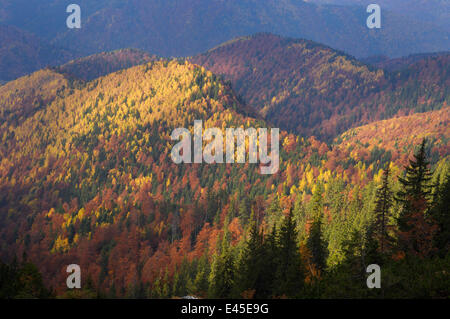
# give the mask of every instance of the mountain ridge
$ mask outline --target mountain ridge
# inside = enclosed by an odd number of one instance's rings
[[[307,40],[285,38],[271,34],[265,33],[236,39],[190,59],[193,63],[199,64],[230,81],[237,92],[250,104],[255,106],[266,120],[291,132],[327,138],[331,138],[353,126],[384,118],[388,118],[399,112],[417,111],[442,107],[445,101],[450,101],[447,80],[450,71],[448,67],[449,54],[435,57],[431,56],[411,64],[407,70],[391,73],[363,63],[349,55],[326,46]],[[424,101],[420,95],[429,95],[429,89],[437,93]]]
[[[94,4],[82,0],[84,31],[65,29],[64,1],[56,0],[49,4],[34,0],[30,1],[19,0],[13,3],[7,0],[2,0],[5,10],[2,24],[13,24],[37,35],[56,45],[71,49],[78,48],[86,55],[129,47],[136,47],[166,57],[195,55],[230,39],[259,32],[270,32],[297,38],[305,38],[320,42],[359,57],[381,54],[396,57],[414,53],[450,50],[450,32],[443,30],[437,31],[433,26],[387,11],[383,15],[383,29],[375,31],[367,28],[365,22],[368,16],[363,7],[350,7],[318,5],[302,1],[286,0],[281,1],[267,0],[222,1],[218,0],[184,0],[168,4],[161,0],[146,2],[140,0],[120,1],[99,1]],[[25,4],[27,8],[26,13],[21,9]],[[46,21],[46,25],[42,25],[41,21]]]

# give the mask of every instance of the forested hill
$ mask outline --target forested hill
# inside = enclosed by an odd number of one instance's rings
[[[368,66],[343,53],[322,45],[310,41],[290,39],[268,34],[259,34],[254,36],[235,39],[205,53],[192,58],[191,62],[199,64],[231,81],[233,87],[248,103],[257,107],[266,120],[286,130],[306,136],[314,135],[326,139],[333,138],[347,129],[398,114],[436,109],[447,106],[450,101],[449,81],[450,73],[449,54],[427,57],[401,72],[391,73]]]
[[[267,236],[273,229],[273,256],[266,259],[276,261],[275,270],[269,272],[281,277],[262,281],[277,284],[258,292],[258,296],[311,296],[319,290],[306,288],[327,274],[340,286],[339,277],[353,272],[333,272],[349,262],[359,264],[359,247],[366,247],[359,240],[377,218],[374,212],[377,187],[381,185],[382,169],[389,167],[392,173],[391,188],[396,191],[402,188],[398,178],[423,137],[428,139],[424,149],[433,166],[433,184],[443,185],[448,171],[448,108],[376,123],[348,132],[329,145],[313,137],[304,138],[280,131],[280,169],[275,175],[260,175],[259,164],[174,164],[169,155],[174,143],[169,137],[174,128],[185,127],[192,131],[194,120],[203,120],[203,127],[268,127],[267,123],[252,115],[252,108],[240,102],[230,86],[209,70],[182,60],[160,60],[118,71],[88,82],[70,79],[51,69],[46,69],[0,86],[0,256],[4,261],[25,255],[42,270],[45,285],[60,295],[66,293],[66,265],[76,263],[82,267],[87,289],[93,289],[104,296],[167,297],[188,294],[216,297],[241,297],[253,284],[241,288],[239,276],[249,264],[244,258],[251,227],[257,223]],[[323,222],[319,246],[329,251],[320,263],[319,273],[311,256],[317,246],[306,244],[312,224],[318,215]],[[443,296],[439,274],[442,267],[440,260],[427,259],[427,266],[417,270],[427,279],[434,275],[432,296]],[[434,248],[420,253],[425,259],[446,248],[430,230],[424,240]],[[386,258],[403,262],[402,270],[410,269],[402,254],[417,254],[414,249],[396,247]],[[296,258],[299,267],[284,271],[287,265],[280,252],[284,246],[291,247],[288,258]],[[389,294],[418,296],[416,290],[410,287],[396,287]],[[345,290],[321,291],[320,296],[338,297]],[[391,208],[393,224],[400,204]],[[289,208],[293,208],[294,224],[287,219]],[[288,282],[295,282],[299,290],[291,291]],[[350,247],[347,242],[354,233],[356,237]],[[385,139],[386,131],[397,139]],[[370,139],[364,131],[377,133]],[[437,222],[443,223],[436,207]],[[412,274],[401,273],[402,280]],[[396,274],[392,271],[392,280],[397,280]],[[431,224],[432,230],[442,226]]]

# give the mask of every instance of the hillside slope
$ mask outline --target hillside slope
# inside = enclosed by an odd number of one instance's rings
[[[192,62],[201,65],[215,73],[222,75],[232,83],[233,87],[248,103],[257,107],[266,120],[284,129],[307,136],[313,135],[327,139],[332,138],[349,128],[392,116],[398,112],[421,111],[440,108],[450,101],[450,92],[448,88],[448,80],[450,75],[449,54],[426,58],[403,71],[391,74],[383,70],[370,67],[343,53],[310,41],[290,39],[268,34],[259,34],[254,36],[235,39],[205,53],[192,58]]]
[[[377,137],[385,138],[381,125],[400,141],[409,141],[409,136],[429,137],[432,163],[444,167],[449,148],[448,108],[379,123],[373,141],[365,139],[372,126],[343,134],[342,141],[330,146],[312,137],[306,139],[280,131],[280,171],[273,175],[260,175],[258,164],[174,164],[169,156],[174,143],[169,137],[174,128],[185,127],[192,131],[194,120],[203,120],[203,127],[217,127],[223,130],[228,127],[267,127],[264,121],[247,115],[249,110],[241,103],[229,86],[211,72],[192,64],[175,61],[155,61],[116,72],[88,82],[67,80],[63,75],[52,70],[44,70],[8,83],[0,88],[0,231],[0,258],[10,260],[25,253],[43,272],[44,282],[61,294],[66,291],[66,265],[76,263],[82,267],[85,278],[90,278],[96,290],[112,296],[131,296],[134,291],[141,291],[138,296],[169,296],[158,291],[158,281],[172,286],[176,272],[192,263],[194,276],[200,272],[200,260],[213,268],[218,254],[218,243],[226,240],[230,246],[243,247],[250,218],[255,215],[269,229],[282,220],[284,211],[294,203],[299,230],[304,237],[307,233],[308,222],[314,212],[310,196],[325,184],[324,205],[324,235],[329,241],[331,266],[343,259],[342,246],[351,229],[358,229],[373,217],[373,197],[383,164],[392,159],[393,172],[398,172],[410,154],[410,148],[401,147],[394,154],[389,139],[379,142]],[[183,292],[173,290],[173,296]],[[194,291],[202,292],[202,285]]]

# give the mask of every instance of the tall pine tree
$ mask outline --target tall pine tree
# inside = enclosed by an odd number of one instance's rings
[[[227,222],[226,222],[220,250],[214,259],[210,276],[210,296],[214,298],[232,298],[235,291],[235,262],[229,236]]]
[[[314,269],[314,273],[318,274],[325,269],[326,265],[326,260],[328,256],[327,244],[323,238],[323,233],[322,229],[323,223],[323,218],[324,202],[323,198],[324,188],[323,184],[319,182],[316,186],[314,190],[313,196],[311,200],[310,207],[313,219],[306,244],[311,257],[310,262]]]
[[[322,216],[317,216],[314,220],[311,226],[309,236],[306,244],[309,251],[311,255],[311,264],[313,264],[316,271],[323,272],[326,267],[326,260],[328,256],[328,251],[327,244],[323,237],[322,224]]]
[[[390,168],[389,169],[389,162],[384,170],[381,188],[377,189],[376,198],[375,205],[376,203],[375,212],[375,224],[376,230],[374,231],[378,234],[380,245],[381,253],[385,253],[384,252],[389,241],[389,236],[387,230],[388,221],[390,210],[392,206],[392,199],[393,195],[389,185]]]
[[[426,156],[426,140],[424,139],[419,150],[406,168],[405,178],[399,177],[399,180],[403,188],[397,195],[396,199],[401,203],[402,209],[398,218],[399,238],[400,248],[407,253],[415,256],[424,257],[429,255],[433,251],[432,241],[436,228],[424,214],[428,211],[432,187],[430,183],[432,176]]]
[[[264,283],[263,273],[263,269],[265,266],[265,253],[263,243],[263,235],[259,228],[258,224],[254,218],[252,213],[249,229],[249,237],[243,250],[239,262],[238,271],[237,275],[239,279],[237,283],[240,294],[244,293],[248,296],[252,296],[258,298],[260,297],[261,287]]]
[[[433,204],[430,213],[431,216],[436,223],[438,227],[437,231],[434,238],[434,243],[435,247],[439,250],[439,255],[444,258],[450,251],[450,173],[447,173],[446,177],[442,185],[440,185],[437,189]]]
[[[299,297],[304,283],[304,273],[298,244],[297,243],[297,236],[296,225],[293,216],[292,208],[289,213],[285,218],[280,228],[278,239],[278,249],[277,268],[274,292],[276,296]]]

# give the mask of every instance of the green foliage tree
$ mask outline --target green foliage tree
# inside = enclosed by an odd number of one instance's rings
[[[398,221],[400,229],[408,229],[406,222],[408,217],[404,215],[413,209],[414,202],[424,200],[427,204],[431,194],[431,187],[430,183],[432,176],[432,174],[429,168],[429,162],[426,157],[426,139],[424,139],[421,144],[418,152],[414,155],[414,159],[409,161],[409,166],[405,167],[405,178],[399,177],[399,181],[403,187],[403,189],[397,193],[396,199],[403,204],[403,209]]]
[[[327,242],[324,240],[322,228],[322,217],[318,215],[314,220],[311,226],[309,235],[307,241],[307,247],[311,255],[311,262],[317,270],[323,271],[326,267],[326,262],[328,254]]]
[[[247,292],[257,298],[261,296],[264,289],[263,286],[266,284],[263,275],[265,264],[266,254],[264,248],[264,240],[263,235],[259,228],[257,221],[254,218],[253,213],[251,217],[252,220],[249,227],[250,231],[249,237],[243,250],[239,260],[237,276],[238,279],[237,284],[239,293]]]
[[[426,156],[426,140],[424,139],[421,144],[418,152],[414,154],[414,158],[406,168],[405,178],[399,177],[399,181],[402,186],[402,190],[398,192],[397,199],[402,205],[402,209],[398,218],[399,238],[400,249],[411,254],[421,256],[427,256],[433,251],[432,241],[436,228],[432,221],[425,214],[429,208],[432,189],[430,183],[432,176]]]
[[[383,174],[382,184],[380,188],[376,191],[375,224],[379,236],[380,244],[380,248],[382,253],[385,251],[386,245],[389,241],[389,236],[387,231],[387,227],[390,210],[392,206],[392,200],[393,196],[390,188],[389,181],[390,171],[389,164],[387,164]]]
[[[296,224],[293,218],[292,208],[288,214],[284,219],[279,231],[278,240],[277,268],[274,291],[274,294],[278,296],[297,297],[301,295],[301,291],[303,287],[304,279],[303,269],[297,238]]]
[[[435,247],[439,250],[439,255],[442,257],[449,253],[450,249],[450,173],[447,173],[446,177],[442,185],[438,186],[431,210],[430,214],[432,218],[436,223],[438,227],[437,231],[434,238],[434,243]]]
[[[220,252],[218,255],[216,255],[212,265],[212,269],[210,277],[210,296],[214,298],[232,298],[235,291],[235,260],[232,249],[230,246],[228,235],[228,231],[225,230],[222,241]]]

